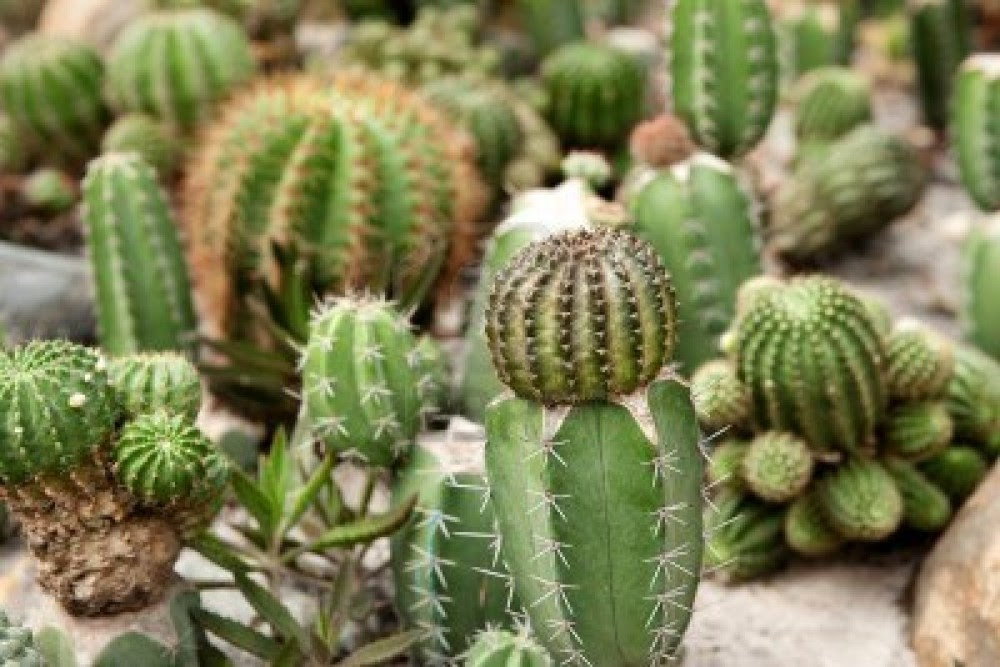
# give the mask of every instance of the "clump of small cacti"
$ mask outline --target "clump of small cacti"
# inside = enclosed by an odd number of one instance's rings
[[[176,165],[179,154],[177,143],[165,124],[144,113],[129,113],[118,118],[107,130],[102,141],[102,153],[137,153],[162,176],[170,175]]]
[[[670,62],[674,110],[688,125],[695,140],[708,151],[725,159],[741,156],[755,146],[767,130],[776,106],[778,91],[778,65],[776,39],[770,11],[765,0],[679,0],[674,6],[671,17]]]
[[[807,72],[826,67],[849,65],[854,48],[854,34],[859,15],[857,3],[852,1],[828,0],[791,1],[779,4],[776,15],[780,65],[784,81],[793,81]]]
[[[735,366],[729,360],[713,360],[700,367],[692,376],[690,381],[692,398],[699,422],[709,433],[733,427],[739,427],[745,424],[750,414],[750,398],[745,386],[739,380]]]
[[[808,445],[801,439],[787,433],[775,432],[766,432],[753,439],[744,454],[740,464],[740,475],[747,489],[765,501],[776,503],[783,503],[793,499],[804,491],[811,481],[814,465],[813,457]]]
[[[4,611],[0,610],[0,663],[8,667],[46,667],[49,663],[36,645],[32,632],[28,629],[11,621]]]
[[[1000,210],[1000,135],[993,121],[994,111],[1000,103],[1000,55],[986,54],[976,54],[965,60],[956,74],[952,102],[951,131],[955,156],[962,184],[969,195],[980,208],[987,211]]]
[[[464,667],[550,667],[553,663],[545,649],[534,640],[523,629],[517,632],[494,629],[490,629],[480,633],[472,647],[464,654]]]
[[[165,195],[160,189],[155,171],[135,153],[106,155],[91,162],[83,186],[83,219],[87,232],[87,246],[94,278],[100,337],[103,349],[113,356],[145,351],[190,349],[195,322],[188,272],[178,236],[178,232]]]
[[[49,157],[68,163],[76,163],[91,156],[99,144],[108,116],[102,96],[104,69],[100,56],[90,47],[66,38],[35,33],[30,33],[6,48],[0,61],[0,95],[4,110],[20,132],[44,147]]]
[[[541,641],[555,659],[601,664],[657,664],[673,654],[687,625],[702,554],[699,431],[687,387],[663,367],[672,354],[676,333],[676,304],[669,278],[652,248],[623,230],[601,229],[562,232],[523,248],[495,278],[486,319],[490,349],[500,377],[513,390],[488,407],[486,465],[505,559],[518,595]]]
[[[201,406],[201,391],[200,378],[194,365],[184,357],[174,352],[161,352],[130,355],[111,359],[108,365],[109,382],[115,392],[116,400],[128,418],[134,418],[143,414],[160,410],[181,415],[192,421],[196,418]]]
[[[975,227],[966,239],[963,249],[963,296],[962,323],[966,340],[996,359],[1000,359],[1000,307],[994,292],[1000,278],[1000,222],[991,218],[987,223]]]
[[[867,78],[862,74],[846,68],[823,68],[810,73],[801,79],[794,90],[797,103],[795,130],[799,142],[827,142],[837,139],[862,124],[869,122],[872,118],[871,91]]]
[[[924,120],[928,125],[937,130],[941,130],[947,125],[949,104],[955,74],[971,49],[971,27],[965,0],[908,0],[908,10],[910,21],[909,31],[912,54],[916,66],[919,91]]]
[[[108,98],[118,111],[145,112],[180,130],[193,130],[210,117],[215,105],[253,75],[255,67],[248,40],[242,28],[234,20],[208,9],[194,8],[153,12],[138,18],[117,37],[108,61]]]
[[[61,213],[70,209],[76,204],[78,197],[75,185],[67,175],[58,169],[42,168],[28,175],[21,183],[19,191],[22,200],[32,208],[49,213]]]

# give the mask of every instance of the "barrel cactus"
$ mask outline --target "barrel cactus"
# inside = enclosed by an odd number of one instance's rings
[[[976,54],[965,60],[956,74],[951,108],[952,112],[951,129],[955,156],[962,184],[969,195],[980,208],[986,211],[1000,210],[1000,132],[993,121],[996,110],[1000,105],[1000,55],[990,54]]]
[[[4,612],[0,609],[0,664],[11,667],[46,667],[49,663],[36,645],[31,631],[23,626],[13,623]]]
[[[972,48],[971,25],[965,0],[908,0],[908,9],[910,20],[910,40],[913,58],[916,65],[921,105],[925,122],[939,131],[946,126],[948,118],[948,106],[955,74]]]
[[[609,228],[558,233],[523,249],[496,277],[489,301],[486,329],[497,373],[515,394],[500,397],[488,408],[486,464],[506,562],[533,627],[542,629],[539,639],[556,659],[600,665],[655,664],[674,653],[688,622],[701,556],[699,432],[688,389],[662,367],[670,359],[676,334],[676,307],[670,281],[653,248],[626,232]]]
[[[765,432],[753,439],[742,458],[740,466],[740,475],[747,489],[763,500],[774,503],[783,503],[791,500],[803,492],[811,480],[815,461],[806,442],[790,434],[779,432]]]
[[[789,506],[785,516],[784,527],[785,541],[792,550],[801,555],[812,557],[826,556],[838,550],[845,541],[843,537],[832,528],[825,517],[817,495],[814,491],[810,490],[796,498]]]
[[[1000,359],[1000,307],[994,291],[1000,279],[1000,223],[992,220],[987,224],[974,228],[965,242],[963,250],[963,297],[962,320],[965,337],[968,341],[994,358]]]
[[[988,464],[983,454],[975,448],[961,445],[951,445],[942,452],[920,463],[918,468],[932,483],[943,491],[956,503],[960,503],[973,492],[988,472]]]
[[[880,541],[895,531],[903,519],[904,501],[893,477],[882,463],[872,459],[853,458],[830,470],[820,479],[817,490],[819,502],[824,516],[831,526],[845,539],[857,541]]]
[[[674,4],[671,18],[670,65],[674,110],[688,125],[696,141],[708,151],[725,159],[741,156],[755,146],[767,130],[776,106],[778,90],[778,63],[775,30],[766,0],[680,0]]]
[[[914,400],[940,398],[943,394],[954,370],[954,346],[948,339],[912,320],[905,320],[897,324],[888,337],[886,353],[886,377],[890,395],[895,399]]]
[[[703,428],[711,432],[744,425],[748,419],[750,412],[749,394],[738,378],[735,366],[729,360],[714,360],[703,365],[693,374],[690,381],[692,397],[698,419]]]
[[[115,120],[103,136],[101,149],[103,153],[137,153],[162,176],[169,176],[175,167],[179,156],[179,152],[176,140],[165,124],[146,114],[140,113],[128,113]]]
[[[755,578],[777,569],[787,558],[788,550],[783,537],[784,512],[782,508],[770,505],[744,492],[732,489],[723,489],[704,510],[705,516],[706,543],[704,552],[706,569],[715,573],[726,582],[733,583]]]
[[[551,667],[553,663],[546,651],[523,630],[516,633],[504,630],[490,629],[479,634],[473,646],[465,653],[463,665],[467,667]]]
[[[821,68],[803,77],[797,85],[794,93],[797,102],[795,128],[799,141],[833,141],[860,125],[871,121],[872,113],[870,84],[864,74],[845,68]]]
[[[134,418],[144,414],[161,410],[182,415],[191,421],[197,417],[201,404],[201,384],[196,368],[185,357],[173,352],[132,354],[112,359],[108,365],[109,381],[116,395],[116,400],[128,418]]]

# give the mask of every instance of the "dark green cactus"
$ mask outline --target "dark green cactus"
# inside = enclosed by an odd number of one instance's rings
[[[895,481],[903,501],[903,521],[906,526],[921,531],[939,531],[946,526],[953,513],[951,501],[948,496],[912,464],[907,462],[889,458],[882,463]]]
[[[803,2],[785,2],[777,7],[777,30],[779,49],[779,58],[784,81],[793,81],[807,72],[826,67],[849,65],[854,49],[854,34],[858,17],[858,9],[855,0],[837,0],[816,2],[812,0]]]
[[[910,40],[913,58],[916,65],[918,84],[924,120],[931,127],[940,130],[947,126],[948,108],[955,73],[972,48],[971,26],[965,0],[910,0],[908,7],[910,19]]]
[[[138,153],[142,159],[155,168],[161,176],[169,176],[176,166],[180,151],[176,140],[163,123],[146,114],[140,113],[130,113],[120,117],[107,129],[102,141],[102,153]]]
[[[174,220],[153,169],[134,153],[107,155],[91,162],[82,186],[84,206],[82,216],[88,232],[88,251],[94,277],[100,336],[103,348],[113,356],[152,350],[180,350],[189,347],[196,324],[188,273]]]
[[[921,400],[938,398],[943,395],[954,369],[954,346],[949,340],[929,329],[911,321],[903,321],[893,330],[888,339],[886,373],[889,392],[893,398],[909,400]]]
[[[171,352],[130,355],[113,359],[108,364],[109,381],[116,395],[116,401],[127,418],[132,419],[146,413],[162,410],[183,416],[193,422],[200,410],[202,393],[199,375],[195,367],[181,355]]]
[[[756,145],[768,128],[776,105],[778,89],[778,62],[775,31],[767,4],[764,0],[678,0],[673,7],[670,29],[670,66],[674,110],[687,124],[697,142],[711,153],[727,159],[745,154]]]
[[[904,509],[903,498],[893,478],[882,464],[875,460],[852,458],[842,464],[830,470],[819,480],[817,488],[818,499],[824,516],[829,524],[845,539],[860,541],[880,541],[895,531],[902,521]]]
[[[784,510],[765,503],[748,494],[725,488],[704,510],[705,516],[704,520],[707,538],[704,555],[706,569],[717,573],[725,582],[737,582],[752,579],[777,570],[785,561],[789,553],[783,537]]]
[[[733,427],[739,427],[747,423],[750,413],[750,403],[748,391],[739,380],[735,366],[729,360],[715,360],[702,365],[692,376],[690,382],[692,397],[699,422],[705,430],[711,433]]]
[[[959,445],[951,445],[941,453],[919,464],[919,470],[936,486],[946,493],[954,503],[960,503],[970,496],[988,472],[988,464],[985,458],[976,448]]]
[[[913,462],[925,460],[943,451],[949,445],[955,428],[944,402],[908,402],[892,408],[886,416],[882,443],[886,452],[897,458]]]
[[[13,623],[4,612],[0,609],[0,665],[7,667],[48,667],[49,663],[36,645],[31,631],[23,626]]]
[[[868,79],[862,74],[850,69],[829,67],[817,70],[802,78],[796,85],[794,93],[797,102],[795,120],[796,135],[800,142],[819,141],[833,141],[859,126],[872,120],[871,92]]]
[[[744,490],[744,485],[741,473],[742,462],[750,443],[744,440],[730,439],[720,443],[710,451],[706,468],[706,478],[709,488],[723,487],[738,490]]]
[[[19,189],[19,193],[23,201],[32,208],[51,214],[62,213],[72,208],[77,202],[78,196],[75,185],[71,179],[60,170],[49,168],[42,168],[28,175],[22,182]]]
[[[828,555],[838,550],[844,542],[844,538],[832,528],[825,517],[816,493],[810,490],[796,498],[790,505],[785,516],[784,531],[785,540],[790,548],[797,553],[809,557],[819,557]]]
[[[999,444],[997,435],[1000,431],[1000,364],[973,348],[960,344],[956,347],[955,366],[946,394],[948,409],[954,422],[956,436],[970,444],[982,447],[991,457],[996,455],[994,448]]]
[[[1000,358],[1000,299],[996,299],[995,288],[1000,282],[1000,223],[991,220],[988,224],[975,227],[965,242],[963,250],[963,295],[962,324],[966,340],[996,359]]]
[[[550,99],[547,118],[566,147],[613,148],[627,138],[633,127],[642,118],[646,89],[645,74],[639,62],[631,55],[614,47],[593,43],[573,43],[562,47],[547,57],[541,67],[541,75]]]
[[[473,646],[465,653],[463,665],[467,667],[550,667],[553,663],[547,652],[524,631],[516,633],[502,630],[492,629],[479,634]]]
[[[803,492],[811,481],[814,464],[813,457],[808,445],[802,440],[790,434],[772,431],[763,433],[753,439],[742,458],[740,466],[740,476],[748,490],[765,501],[773,503],[783,503],[791,500]]]

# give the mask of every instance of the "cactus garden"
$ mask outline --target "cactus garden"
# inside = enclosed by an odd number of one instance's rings
[[[995,667],[1000,664],[1000,301],[1000,2],[986,0],[0,0],[0,667],[337,667],[467,665],[471,667]]]

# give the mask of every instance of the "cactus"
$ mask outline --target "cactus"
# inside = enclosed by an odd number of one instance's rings
[[[832,141],[846,134],[858,126],[872,121],[871,92],[866,76],[849,69],[830,67],[817,70],[804,77],[796,86],[794,94],[797,101],[795,129],[799,142],[816,141]]]
[[[872,125],[862,125],[833,143],[824,159],[807,161],[778,193],[775,200],[769,232],[775,249],[789,260],[800,262],[810,260],[860,238],[877,233],[896,218],[906,213],[917,203],[925,182],[925,172],[914,149],[906,142]]]
[[[740,475],[748,490],[767,502],[776,503],[784,503],[796,497],[808,486],[812,476],[814,464],[813,458],[808,446],[804,441],[790,434],[778,432],[766,432],[759,435],[752,440],[742,459],[740,467]]]
[[[509,631],[492,629],[479,633],[473,646],[465,653],[463,666],[468,667],[551,667],[553,663],[551,659],[542,647],[535,642],[526,632],[521,631],[516,634]]]
[[[664,368],[676,333],[673,290],[653,249],[624,231],[584,229],[552,236],[523,249],[495,279],[485,326],[498,373],[516,395],[498,398],[487,411],[487,469],[505,557],[518,594],[541,641],[556,659],[600,665],[656,664],[675,652],[688,621],[701,555],[699,432],[688,390]]]
[[[444,351],[438,342],[429,335],[423,335],[418,339],[414,354],[418,357],[418,361],[420,372],[420,396],[427,412],[445,412],[449,405],[452,391],[451,370]]]
[[[562,161],[561,168],[563,175],[568,179],[577,179],[584,182],[595,192],[604,189],[613,180],[612,166],[604,156],[599,153],[588,151],[570,151]]]
[[[164,124],[148,115],[140,113],[131,113],[120,117],[107,129],[102,141],[102,153],[123,153],[136,152],[162,176],[169,176],[176,166],[179,152],[176,141]]]
[[[196,369],[187,359],[174,352],[138,354],[112,359],[108,366],[109,381],[116,395],[116,401],[121,407],[126,418],[133,419],[143,414],[161,410],[181,415],[193,422],[199,413],[201,402],[201,390],[200,379]]]
[[[731,166],[705,154],[700,154],[656,175],[639,191],[632,204],[635,232],[654,246],[671,275],[678,293],[680,329],[677,356],[684,371],[692,372],[702,363],[717,356],[719,338],[733,319],[737,291],[741,283],[761,273],[760,243],[753,203],[741,187]]]
[[[973,200],[981,209],[992,212],[1000,209],[1000,139],[993,119],[1000,102],[1000,55],[990,54],[976,54],[966,59],[956,74],[952,104],[951,132],[955,157],[962,185]]]
[[[945,404],[938,402],[914,402],[897,406],[891,409],[887,415],[884,427],[885,434],[883,444],[885,451],[898,458],[913,462],[922,461],[939,453],[945,449],[951,440],[954,430],[954,426]]]
[[[889,458],[882,463],[895,481],[903,501],[903,524],[915,530],[929,532],[939,531],[946,526],[953,513],[950,498],[912,464],[907,462]]]
[[[725,159],[741,156],[755,146],[767,130],[776,106],[778,87],[778,65],[775,33],[767,3],[763,0],[679,0],[673,8],[670,43],[672,89],[675,111],[688,125],[695,140],[708,151]]]
[[[62,213],[72,208],[76,203],[78,197],[74,183],[60,170],[48,168],[44,168],[36,171],[27,176],[21,183],[19,192],[22,200],[31,207],[51,214]]]
[[[502,624],[508,620],[512,594],[500,559],[499,544],[493,540],[494,518],[487,490],[483,457],[485,442],[480,431],[462,432],[458,423],[454,421],[443,437],[423,436],[393,487],[393,498],[406,499],[416,492],[418,499],[414,520],[392,538],[393,569],[395,574],[397,606],[409,625],[426,631],[426,637],[417,648],[423,663],[444,663],[468,649],[476,633],[492,625]]]
[[[192,131],[211,116],[215,104],[252,77],[255,67],[248,40],[242,28],[233,20],[208,9],[195,8],[154,12],[140,17],[126,27],[116,39],[108,60],[108,98],[118,111],[148,113],[181,130]]]
[[[541,75],[550,99],[547,118],[565,147],[614,148],[627,137],[635,124],[642,118],[646,86],[645,75],[639,63],[629,54],[614,47],[590,43],[573,43],[562,47],[547,57],[541,67]]]
[[[750,414],[750,405],[749,394],[737,377],[736,369],[732,363],[726,360],[716,360],[704,364],[692,375],[690,383],[692,397],[699,423],[708,432],[716,432],[732,427],[740,427],[746,423]]]
[[[815,2],[814,1],[781,3],[777,11],[777,26],[779,57],[783,78],[787,81],[793,81],[807,72],[826,67],[849,65],[854,48],[854,32],[859,18],[856,3],[852,0],[839,0]]]
[[[918,469],[926,476],[929,481],[946,493],[956,505],[965,500],[978,486],[987,473],[988,469],[987,461],[979,451],[971,446],[951,445],[942,452],[920,463]]]
[[[31,630],[12,622],[4,612],[0,609],[0,663],[6,667],[46,667],[49,663],[41,651],[36,646]]]
[[[742,462],[750,443],[744,440],[731,439],[722,442],[711,450],[706,467],[706,478],[709,488],[723,487],[743,491],[744,485],[740,471]]]
[[[971,49],[971,27],[965,0],[908,0],[908,10],[910,21],[910,39],[917,75],[921,106],[925,122],[936,130],[942,130],[948,122],[948,104],[951,94],[954,76]]]
[[[902,321],[891,333],[887,342],[886,377],[890,396],[897,399],[914,400],[934,399],[941,397],[946,389],[954,368],[954,348],[949,340],[914,322]]]
[[[875,460],[852,458],[830,470],[820,478],[817,489],[818,499],[825,519],[844,539],[871,542],[880,541],[895,531],[902,521],[904,501],[891,475],[882,464]]]
[[[819,276],[792,279],[782,287],[772,286],[751,301],[736,323],[737,368],[740,379],[750,392],[752,414],[757,425],[764,428],[793,432],[803,437],[811,447],[820,452],[836,449],[855,451],[867,448],[885,411],[887,400],[882,369],[884,346],[873,319],[861,301],[836,279]]]
[[[566,44],[581,41],[585,36],[584,13],[580,2],[576,0],[516,0],[522,24],[531,37],[538,55],[544,56]]]
[[[195,328],[195,320],[188,275],[177,232],[167,201],[158,184],[155,172],[136,153],[106,155],[90,163],[83,185],[83,218],[87,231],[88,251],[94,276],[100,336],[103,348],[111,355],[121,355],[144,351],[185,349]]]
[[[956,436],[969,443],[989,449],[997,445],[997,435],[1000,431],[1000,364],[971,347],[959,345],[956,349],[954,370],[946,392],[948,410],[954,422]]]
[[[825,518],[816,492],[808,491],[794,500],[790,505],[785,516],[784,529],[785,540],[790,548],[797,553],[809,557],[819,557],[828,555],[839,549],[844,540],[829,524]]]
[[[634,129],[630,138],[630,151],[634,161],[642,165],[657,169],[667,168],[685,160],[695,153],[695,147],[685,124],[673,114],[661,114],[655,118],[638,124]]]
[[[962,321],[965,339],[996,359],[1000,359],[1000,307],[993,291],[1000,280],[1000,223],[992,221],[988,226],[977,227],[972,230],[963,247],[963,296]]]
[[[724,489],[705,510],[705,523],[707,539],[704,552],[706,569],[716,572],[725,581],[729,583],[752,579],[776,570],[782,565],[789,553],[783,538],[784,512],[780,509],[762,502],[747,494],[730,489]]]
[[[6,48],[0,61],[0,95],[5,111],[21,133],[43,146],[50,157],[73,164],[90,156],[98,145],[108,116],[102,97],[104,70],[100,57],[92,48],[69,39],[31,32]]]
[[[21,170],[26,162],[27,152],[23,137],[20,136],[17,128],[10,118],[5,113],[0,113],[0,174],[9,173],[15,173]]]

